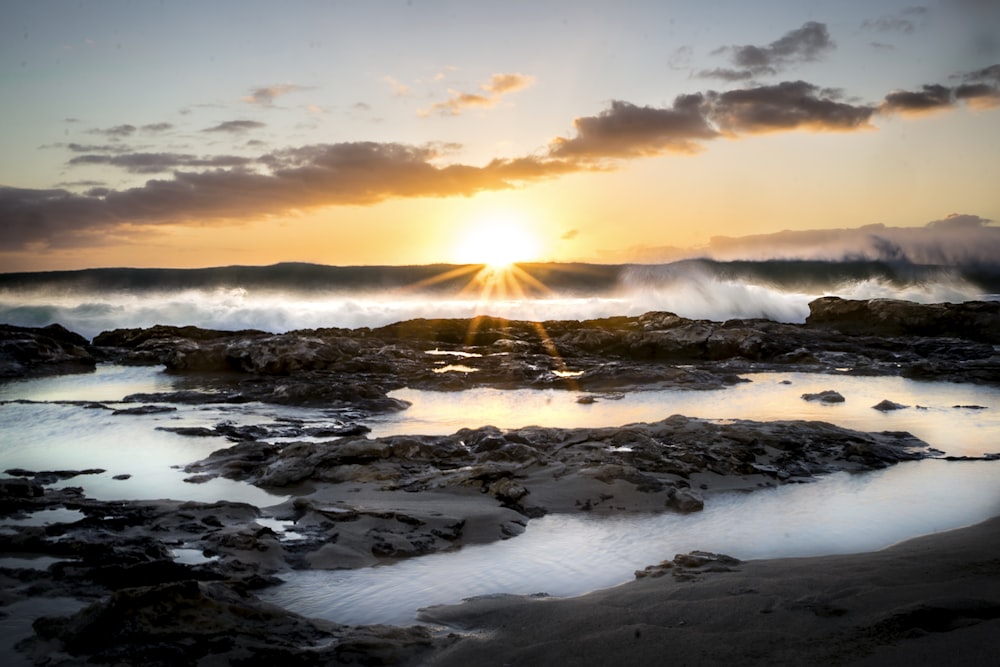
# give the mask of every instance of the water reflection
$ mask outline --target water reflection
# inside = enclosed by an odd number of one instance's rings
[[[463,598],[494,593],[576,595],[629,581],[636,570],[697,548],[747,559],[862,552],[880,549],[909,537],[975,523],[1000,513],[1000,462],[952,462],[929,460],[898,465],[887,470],[859,475],[837,473],[812,484],[792,485],[745,494],[730,493],[712,497],[702,512],[684,515],[670,513],[636,516],[549,515],[530,522],[524,535],[497,544],[468,546],[456,552],[420,557],[385,567],[333,572],[313,571],[283,575],[287,584],[263,593],[264,597],[296,612],[346,623],[413,623],[418,607],[459,602]]]
[[[674,414],[711,419],[747,419],[765,421],[797,419],[826,421],[845,427],[869,431],[898,430],[910,432],[949,454],[976,456],[1000,450],[1000,388],[941,382],[919,382],[897,377],[864,377],[798,373],[745,374],[752,381],[716,391],[672,390],[640,391],[605,395],[557,390],[503,390],[483,388],[459,392],[440,392],[404,389],[390,395],[413,403],[409,410],[375,419],[371,436],[420,433],[435,435],[451,434],[463,428],[490,424],[504,429],[538,425],[566,428],[612,426],[660,420]],[[847,400],[838,404],[804,401],[801,394],[816,393],[829,389],[837,390]],[[872,407],[885,399],[911,407],[885,412]],[[580,402],[581,396],[594,397],[594,402]],[[970,405],[982,406],[978,409],[954,407]]]

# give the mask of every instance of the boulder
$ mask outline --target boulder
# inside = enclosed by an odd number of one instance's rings
[[[816,393],[806,393],[802,394],[801,398],[807,401],[817,401],[828,404],[839,403],[845,402],[845,398],[838,392],[834,390],[826,390]]]
[[[1000,302],[973,302],[924,304],[892,299],[851,300],[836,297],[823,297],[809,303],[810,313],[806,320],[807,327],[834,329],[843,333],[879,336],[918,336],[951,337],[995,344],[1000,343]]]
[[[884,412],[898,410],[907,408],[908,406],[885,399],[873,406],[873,409],[879,410]]]
[[[95,369],[96,361],[85,338],[57,324],[36,328],[0,324],[0,378],[12,378],[67,373],[89,372]]]

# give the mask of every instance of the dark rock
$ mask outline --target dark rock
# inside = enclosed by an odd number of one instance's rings
[[[195,664],[205,656],[235,657],[260,650],[272,656],[288,653],[297,654],[322,639],[331,640],[335,626],[305,619],[258,600],[246,592],[222,583],[187,580],[148,587],[126,588],[68,618],[41,618],[34,623],[35,631],[45,639],[58,641],[69,655],[89,657],[90,661],[102,663],[151,664]]]
[[[810,313],[805,324],[810,327],[830,328],[844,333],[883,336],[914,336],[953,337],[995,344],[1000,343],[1000,302],[978,302],[923,304],[891,299],[849,300],[833,297],[824,297],[809,303]]]
[[[154,405],[144,405],[139,407],[117,409],[112,412],[113,415],[145,415],[173,412],[178,409],[172,406]]]
[[[10,378],[94,371],[97,361],[90,350],[88,340],[58,324],[37,328],[0,324],[0,378]]]
[[[44,493],[44,489],[41,485],[29,480],[21,478],[6,478],[0,480],[0,504],[11,499],[19,499],[41,497]],[[9,475],[13,471],[7,471]]]
[[[873,409],[879,410],[884,412],[898,410],[907,408],[908,406],[885,399],[873,406],[872,405]]]
[[[802,394],[801,398],[807,401],[818,401],[824,403],[838,403],[845,402],[845,398],[838,392],[833,390],[827,390],[817,393],[808,393]]]

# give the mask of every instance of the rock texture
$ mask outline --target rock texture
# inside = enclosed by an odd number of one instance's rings
[[[0,379],[8,378],[29,377],[40,375],[92,371],[96,365],[96,360],[89,349],[88,340],[56,324],[41,328],[19,327],[0,323]]]

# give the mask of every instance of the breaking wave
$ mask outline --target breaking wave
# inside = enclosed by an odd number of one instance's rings
[[[308,265],[191,270],[150,270],[132,269],[0,275],[0,322],[22,326],[43,326],[56,322],[89,338],[105,330],[156,325],[187,325],[226,330],[255,329],[273,332],[325,327],[374,327],[417,318],[463,318],[485,313],[520,320],[579,320],[666,310],[693,319],[765,318],[785,322],[804,322],[810,301],[826,294],[850,298],[897,298],[920,302],[955,302],[984,299],[989,288],[957,272],[931,267],[892,267],[879,263],[763,262],[723,263],[701,260],[659,265],[527,265],[522,267],[547,288],[526,285],[523,298],[485,299],[471,286],[468,271],[456,279],[432,280],[453,271],[454,267],[366,267],[346,269]]]

